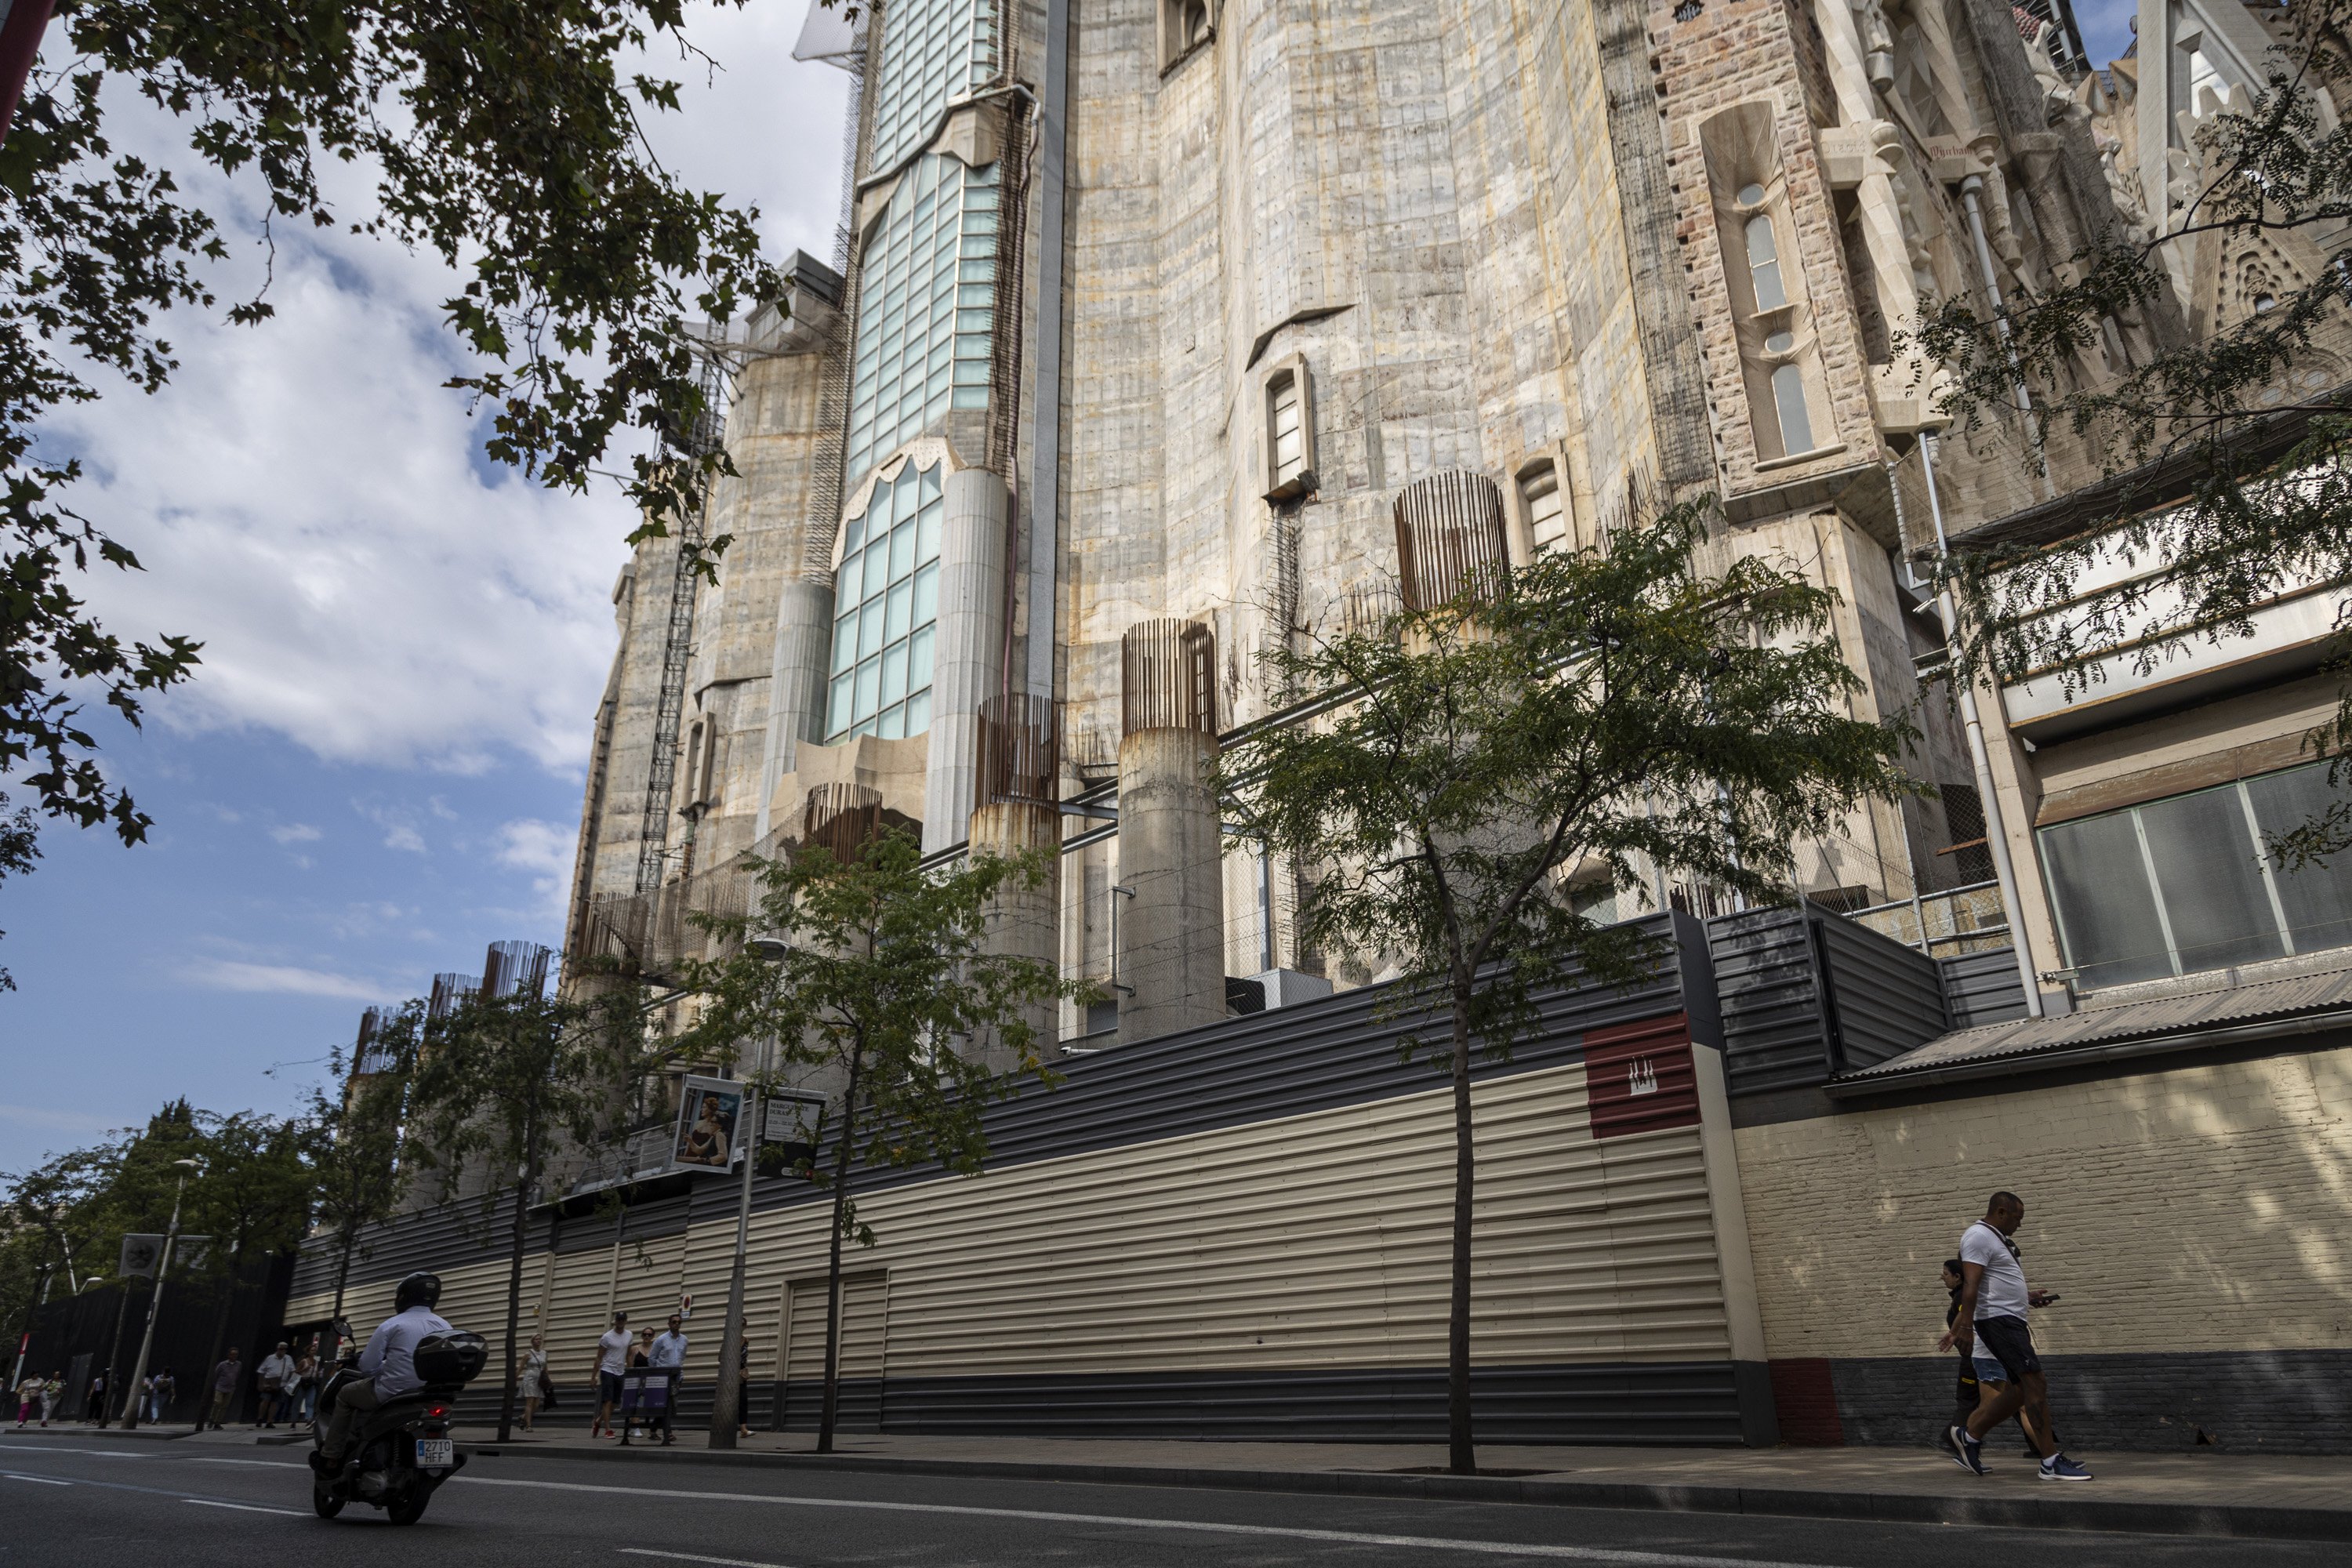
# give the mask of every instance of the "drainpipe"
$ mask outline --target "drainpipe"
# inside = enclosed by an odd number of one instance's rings
[[[1948,586],[1938,593],[1938,611],[1947,637],[1949,663],[1956,682],[1995,872],[2009,917],[2013,952],[2021,981],[2029,1016],[2041,1018],[2044,1012],[2035,967],[2031,952],[2023,910],[1973,682],[1965,678],[1958,662],[1958,619],[1955,599]],[[1948,549],[1934,470],[1935,434],[1923,430],[1919,437],[1922,465],[1940,566],[1948,561]],[[1977,226],[1979,247],[1982,249],[1982,230]],[[1976,208],[1971,198],[1970,210],[1973,221]]]
[[[1960,183],[1961,196],[1969,225],[1973,248],[1994,313],[1994,323],[2011,376],[2013,400],[2026,424],[2029,437],[2037,451],[2041,447],[2038,416],[2016,357],[2011,330],[2005,315],[2005,305],[1989,244],[1980,199],[1984,181],[1980,174],[1969,174]],[[2040,478],[2045,499],[2054,499],[2055,493],[2044,461]]]

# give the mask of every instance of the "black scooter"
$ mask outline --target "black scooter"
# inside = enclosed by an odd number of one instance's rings
[[[485,1366],[488,1349],[482,1336],[464,1331],[428,1335],[416,1345],[415,1367],[426,1384],[422,1389],[386,1403],[367,1416],[352,1436],[343,1464],[331,1473],[324,1468],[323,1439],[341,1388],[361,1377],[348,1326],[336,1326],[346,1346],[344,1360],[321,1390],[313,1436],[313,1505],[320,1518],[332,1519],[354,1500],[383,1510],[392,1524],[410,1525],[420,1520],[434,1491],[467,1462],[456,1451],[447,1419],[457,1395]]]

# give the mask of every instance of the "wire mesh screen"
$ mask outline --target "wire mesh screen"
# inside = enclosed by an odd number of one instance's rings
[[[482,990],[482,977],[448,972],[435,974],[432,979],[428,1005],[429,1016],[436,1019],[446,1018]]]
[[[1030,117],[1025,98],[1009,97],[1000,100],[1003,120],[1000,180],[1000,226],[994,262],[994,340],[992,346],[990,416],[985,461],[990,471],[1012,479],[1019,415],[1022,359],[1025,217],[1028,203]],[[998,8],[989,8],[992,19]]]
[[[1012,801],[1050,802],[1059,799],[1060,703],[1041,695],[1016,691],[982,700],[976,745],[977,786],[982,802]]]
[[[506,941],[490,943],[487,950],[480,986],[485,994],[495,997],[521,994],[536,996],[542,995],[552,951],[541,944],[521,941]]]
[[[1156,619],[1138,623],[1123,635],[1121,645],[1122,736],[1154,728],[1190,729],[1214,735],[1217,729],[1214,689],[1215,659],[1214,634],[1207,625],[1191,620]]]
[[[1392,508],[1403,602],[1412,611],[1427,610],[1467,594],[1481,601],[1495,595],[1509,567],[1502,490],[1485,475],[1459,469],[1441,471],[1413,482],[1399,493]]]

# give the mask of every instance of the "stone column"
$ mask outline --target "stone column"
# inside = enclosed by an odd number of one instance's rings
[[[770,802],[781,778],[797,768],[799,743],[824,740],[828,665],[835,594],[829,573],[803,574],[790,578],[781,586],[777,613],[767,732],[756,834],[763,837],[770,830]]]
[[[1219,816],[1212,775],[1217,754],[1214,696],[1214,638],[1208,626],[1190,622],[1152,620],[1129,629],[1123,639],[1123,736],[1118,752],[1119,885],[1113,894],[1118,929],[1118,1040],[1124,1045],[1218,1021],[1225,1016],[1222,849]]]
[[[1048,698],[1024,692],[989,697],[981,706],[974,765],[977,803],[969,819],[967,841],[971,857],[1034,858],[1042,873],[1035,880],[1008,876],[983,911],[983,945],[990,954],[1033,961],[1056,975],[1061,972],[1060,779],[1060,708]],[[1023,1008],[1037,1057],[1049,1060],[1060,1056],[1061,1014],[1059,998],[1048,995]],[[980,1058],[1000,1073],[1015,1066],[1016,1053],[1000,1040],[982,1038],[971,1043]]]
[[[945,479],[923,844],[926,854],[950,847],[968,822],[975,802],[973,769],[981,702],[1001,689],[1009,495],[1001,478],[982,468],[954,470]]]

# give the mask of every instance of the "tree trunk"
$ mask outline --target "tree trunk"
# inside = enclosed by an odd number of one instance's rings
[[[1457,980],[1454,987],[1452,1066],[1455,1145],[1455,1168],[1448,1342],[1448,1390],[1449,1470],[1461,1474],[1475,1474],[1469,1368],[1473,1197],[1475,1173],[1469,1031],[1471,995],[1467,980]]]
[[[510,1442],[518,1393],[520,1293],[526,1250],[529,1199],[538,1174],[540,1132],[537,1114],[532,1113],[526,1133],[524,1170],[516,1188],[506,1321],[505,1380],[497,1440],[502,1444]]]
[[[842,1237],[853,1144],[856,1099],[862,1052],[854,1052],[850,1062],[839,1143],[835,1155],[835,1189],[828,1257],[826,1331],[821,1415],[816,1452],[831,1453],[838,1410],[838,1366],[841,1308]]]

